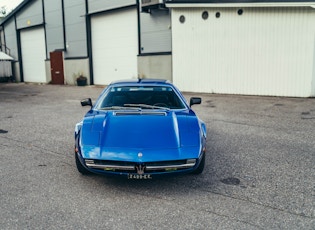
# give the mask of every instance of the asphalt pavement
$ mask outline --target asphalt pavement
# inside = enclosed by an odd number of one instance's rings
[[[201,175],[187,175],[149,180],[131,180],[94,175],[82,176],[77,172],[74,159],[74,126],[84,115],[88,108],[80,106],[80,99],[91,97],[94,102],[103,88],[91,86],[84,87],[4,83],[0,85],[0,176],[1,180],[0,195],[0,229],[177,229],[315,229],[315,98],[305,98],[266,97],[185,93],[185,97],[198,96],[202,97],[203,103],[192,107],[207,124],[207,154],[205,170]]]

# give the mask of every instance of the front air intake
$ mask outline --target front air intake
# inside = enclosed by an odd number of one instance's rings
[[[127,111],[129,112],[115,112],[114,115],[117,116],[133,116],[131,115],[137,116],[141,115],[158,116],[166,116],[166,113],[164,112],[158,112],[142,111],[129,111],[131,112]]]

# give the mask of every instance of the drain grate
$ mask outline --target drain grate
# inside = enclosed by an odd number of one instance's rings
[[[221,182],[228,185],[239,185],[240,184],[240,180],[237,178],[225,178],[227,179],[222,179]]]

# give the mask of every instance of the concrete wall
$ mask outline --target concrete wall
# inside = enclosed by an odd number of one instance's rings
[[[51,71],[50,60],[46,60],[48,61],[45,61],[45,67],[46,75],[46,79],[47,83],[50,83],[52,79],[51,75]]]
[[[14,78],[16,82],[21,82],[21,76],[20,71],[19,62],[13,62],[12,67],[13,74],[13,78]]]
[[[172,55],[157,55],[153,56],[152,55],[148,56],[138,56],[138,74],[141,78],[160,79],[164,79],[172,81]]]
[[[65,84],[72,85],[76,85],[76,78],[80,72],[81,73],[88,79],[88,84],[90,84],[89,79],[90,81],[90,77],[89,72],[90,74],[89,65],[89,59],[87,58],[85,59],[75,59],[65,60],[64,63],[64,70]]]

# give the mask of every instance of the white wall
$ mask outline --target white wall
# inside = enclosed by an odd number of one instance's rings
[[[311,8],[244,8],[242,16],[237,13],[238,8],[205,8],[185,9],[172,9],[173,80],[180,90],[213,93],[243,94],[258,95],[287,96],[305,97],[315,96],[312,90],[312,81],[314,77],[314,54],[315,10]],[[209,18],[205,21],[201,16],[205,9],[209,14]],[[180,23],[179,18],[182,14],[186,17],[185,23]],[[219,19],[215,16],[217,12],[221,13]]]

